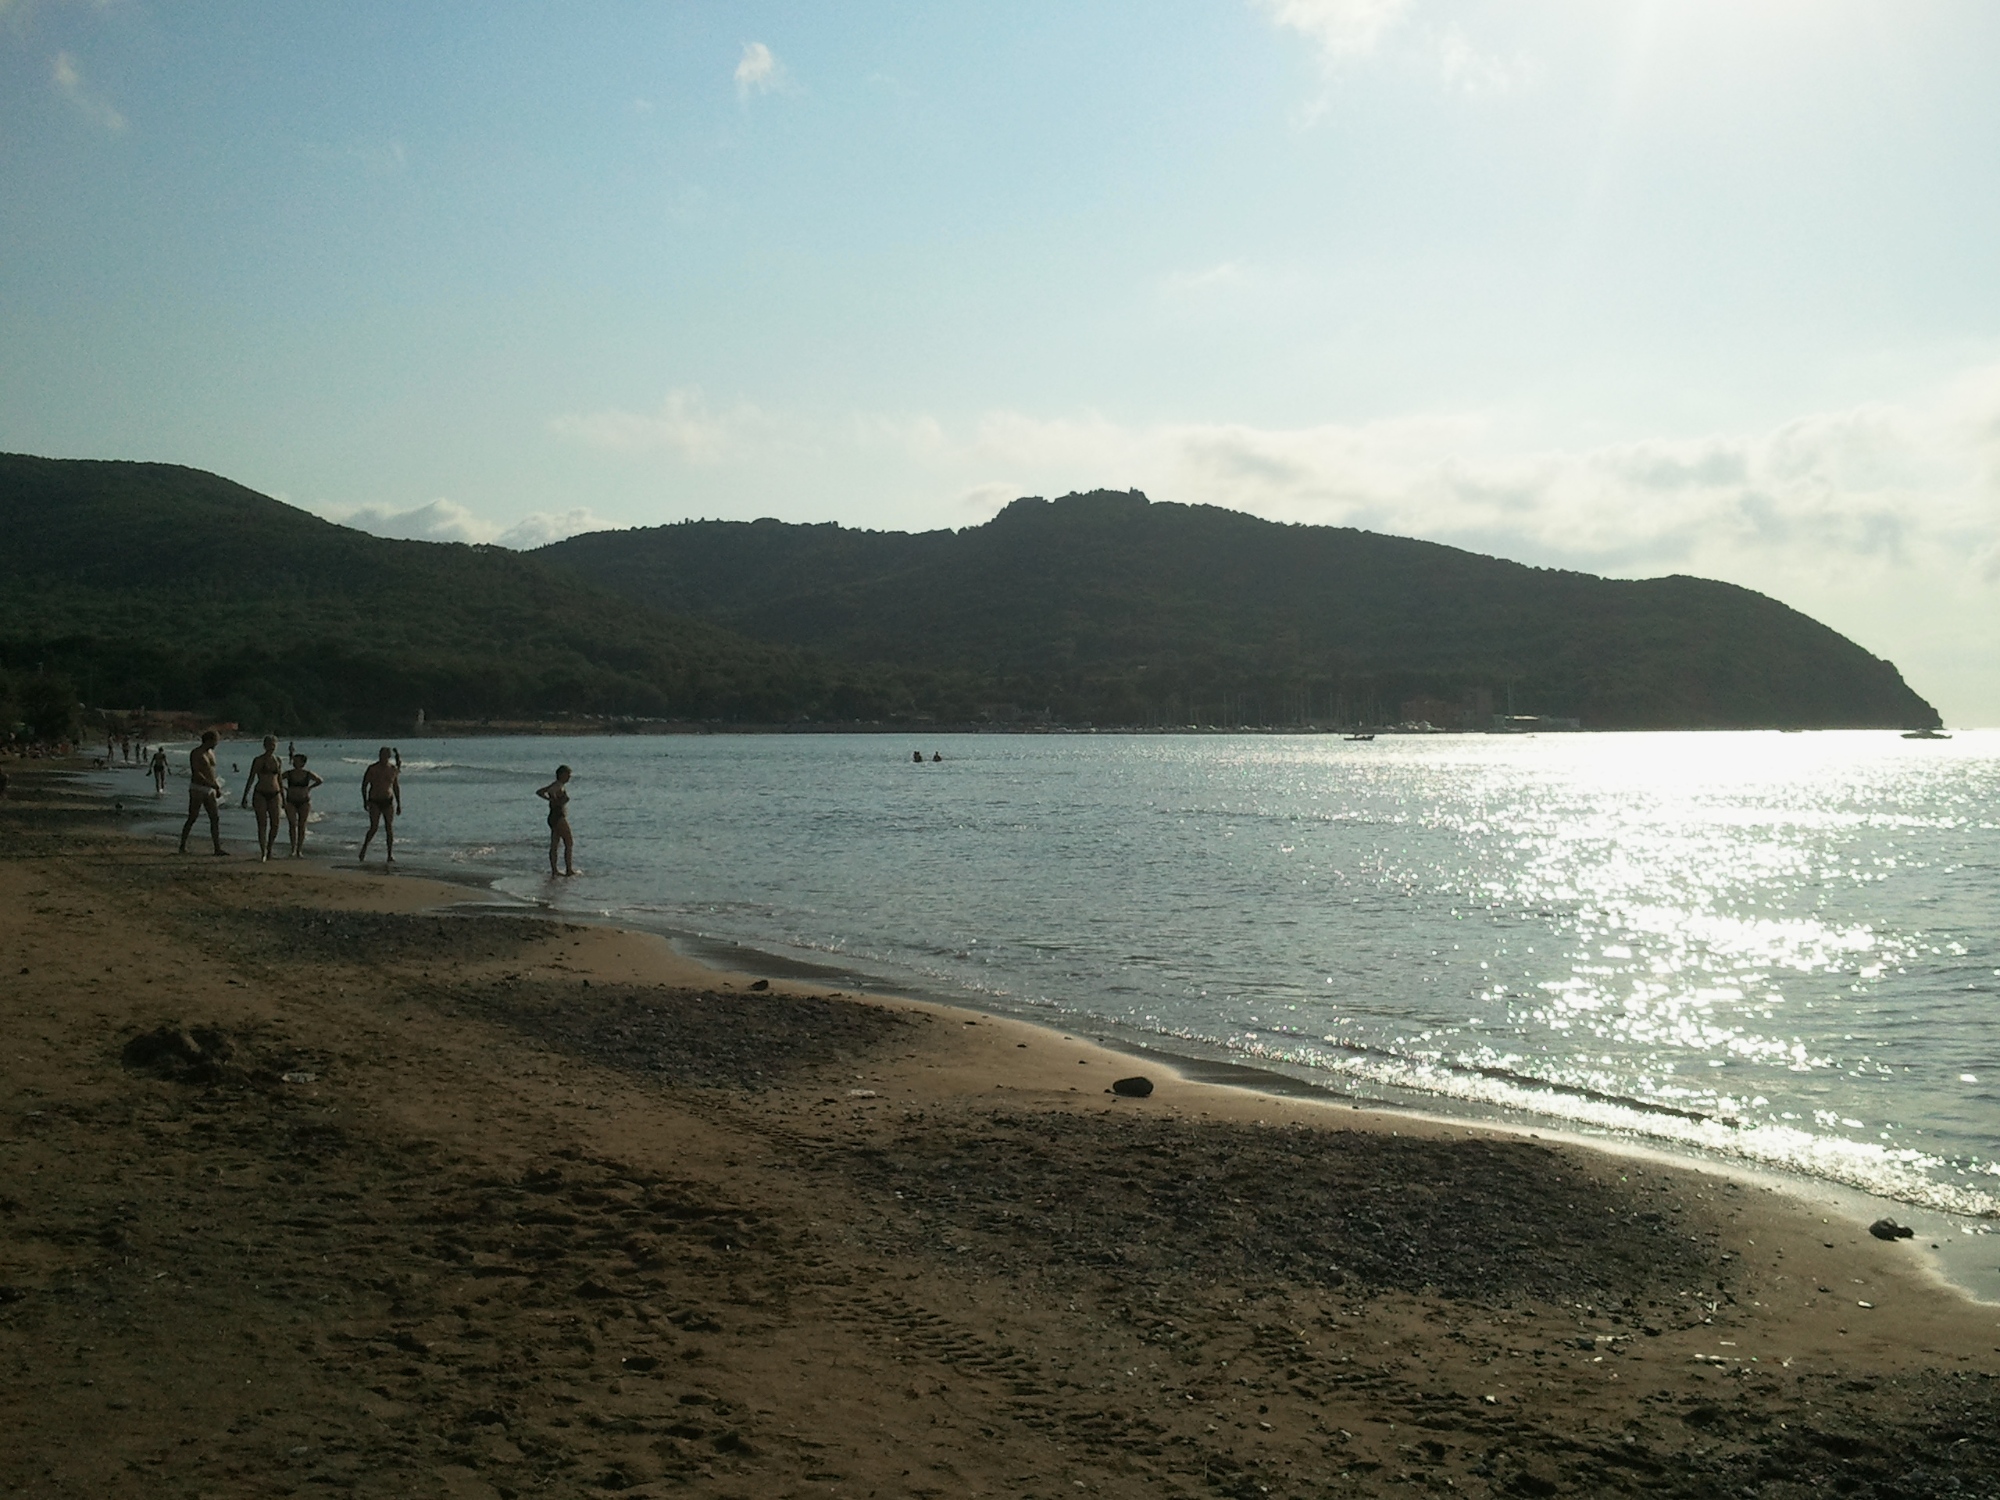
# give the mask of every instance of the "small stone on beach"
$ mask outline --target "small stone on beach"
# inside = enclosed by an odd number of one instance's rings
[[[1143,1076],[1135,1076],[1116,1080],[1111,1086],[1111,1092],[1124,1097],[1144,1098],[1150,1096],[1154,1087],[1150,1079]]]
[[[1888,1241],[1913,1237],[1915,1232],[1912,1228],[1900,1225],[1888,1217],[1876,1221],[1869,1226],[1869,1233],[1877,1239]]]

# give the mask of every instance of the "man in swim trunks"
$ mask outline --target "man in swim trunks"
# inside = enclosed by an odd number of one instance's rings
[[[378,759],[364,770],[361,786],[362,796],[371,823],[361,845],[359,857],[363,861],[379,826],[385,835],[386,863],[393,863],[393,821],[401,814],[399,768],[391,763],[392,749],[385,745],[379,750]]]
[[[156,789],[156,795],[164,795],[168,774],[168,763],[164,746],[156,747],[150,763],[150,770]]]
[[[186,854],[188,837],[199,816],[205,811],[208,818],[215,856],[225,855],[219,832],[219,802],[223,789],[217,774],[215,748],[220,739],[215,730],[206,730],[190,758],[189,811],[179,840],[179,853]]]
[[[276,753],[276,736],[267,735],[263,742],[263,753],[253,760],[240,805],[249,806],[253,800],[261,862],[272,857],[279,825],[282,801],[283,763]]]
[[[321,777],[307,769],[307,756],[293,751],[292,768],[284,773],[285,811],[288,822],[290,854],[294,857],[302,856],[311,809],[311,794],[313,789],[324,783]]]

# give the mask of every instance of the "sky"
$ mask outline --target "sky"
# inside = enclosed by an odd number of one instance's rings
[[[1630,577],[1686,572],[1754,587],[1825,621],[1896,664],[1954,725],[2000,725],[2000,7],[1989,0],[1231,0],[788,4],[631,0],[275,6],[226,0],[0,0],[0,450],[186,463],[378,533],[532,545],[580,530],[759,515],[899,531],[980,524],[1015,496],[1102,488],[1425,538],[1528,562]]]

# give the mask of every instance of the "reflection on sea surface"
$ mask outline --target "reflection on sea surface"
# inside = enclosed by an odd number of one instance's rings
[[[2000,1017],[2000,732],[1918,744],[1887,734],[1727,734],[1381,738],[1365,745],[1322,736],[717,736],[425,742],[404,746],[406,804],[398,851],[503,871],[514,892],[875,972],[894,982],[1272,1061],[1365,1095],[1410,1089],[1470,1106],[1515,1108],[1776,1164],[1967,1213],[2000,1206]],[[576,766],[574,817],[585,876],[558,888],[543,883],[538,786],[558,759]],[[314,747],[315,763],[347,753],[353,778],[374,747]],[[315,836],[358,839],[354,808]],[[946,760],[912,765],[917,744]]]

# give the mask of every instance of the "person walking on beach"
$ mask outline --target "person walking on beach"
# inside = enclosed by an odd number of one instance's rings
[[[220,740],[215,730],[205,730],[199,743],[190,756],[189,810],[179,841],[179,853],[186,854],[189,835],[201,813],[206,813],[213,843],[213,853],[218,856],[225,855],[219,832],[219,803],[223,790],[217,773],[215,747]]]
[[[308,757],[293,750],[291,768],[283,774],[285,810],[288,827],[290,856],[302,857],[311,808],[311,794],[313,789],[323,784],[323,779],[307,768]]]
[[[379,751],[377,761],[369,765],[363,773],[361,788],[364,805],[369,815],[370,825],[361,845],[359,859],[365,861],[367,850],[380,826],[385,838],[386,863],[393,863],[393,821],[401,812],[399,767],[391,764],[392,749],[384,745]]]
[[[557,851],[560,844],[565,868],[560,873],[565,876],[574,876],[573,835],[567,816],[567,807],[570,797],[568,786],[572,773],[568,765],[559,765],[552,782],[536,791],[536,795],[549,803],[547,820],[550,833],[549,860],[551,877],[557,877]]]
[[[260,861],[268,861],[272,856],[279,827],[282,800],[284,766],[276,751],[276,736],[268,735],[263,740],[263,753],[253,760],[239,806],[254,805]]]
[[[150,762],[150,769],[156,790],[156,796],[164,795],[168,776],[168,761],[164,746],[157,746]]]

